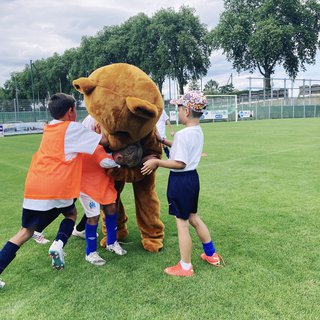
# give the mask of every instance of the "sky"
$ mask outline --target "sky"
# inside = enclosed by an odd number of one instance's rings
[[[118,25],[122,23],[132,16],[142,12],[151,17],[156,11],[166,8],[173,8],[177,10],[184,4],[195,9],[195,14],[199,16],[202,23],[206,24],[210,30],[218,24],[220,15],[224,10],[223,0],[159,0],[155,1],[151,0],[52,0],[0,0],[0,10],[1,14],[0,25],[0,86],[3,86],[4,82],[10,78],[11,73],[22,71],[31,60],[46,59],[55,53],[62,54],[66,49],[79,47],[82,36],[93,36],[105,26]],[[247,89],[249,85],[249,77],[262,77],[258,72],[253,74],[246,72],[237,73],[232,67],[231,63],[227,61],[221,50],[212,52],[211,59],[211,66],[206,77],[202,78],[202,87],[210,78],[216,81],[221,85],[226,85],[232,73],[233,85],[238,89]],[[320,54],[317,54],[316,65],[308,66],[306,72],[299,72],[297,79],[320,79]],[[164,90],[165,95],[175,95],[175,85],[171,82],[171,90],[169,90],[169,81],[165,81]],[[287,77],[282,68],[278,66],[274,77],[281,78]],[[261,80],[254,80],[258,83],[253,85],[261,86]],[[301,85],[301,81],[296,81],[297,85]]]

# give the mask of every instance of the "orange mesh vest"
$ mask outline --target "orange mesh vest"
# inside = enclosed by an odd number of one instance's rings
[[[107,204],[114,203],[117,197],[117,193],[114,186],[114,181],[111,177],[107,175],[104,168],[99,165],[102,160],[106,158],[109,158],[113,160],[112,156],[108,155],[104,150],[102,146],[99,145],[96,149],[93,155],[85,154],[83,156],[82,178],[81,181],[81,192],[91,197],[92,199],[101,204]]]
[[[82,162],[82,154],[77,154],[76,157],[69,161],[65,160],[64,144],[66,131],[70,121],[64,121],[59,123],[45,126],[41,143],[39,149],[33,156],[26,180],[24,197],[30,199],[69,199],[79,197],[81,180]]]

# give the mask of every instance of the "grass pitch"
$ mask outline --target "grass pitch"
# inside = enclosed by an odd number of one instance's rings
[[[71,237],[66,248],[66,269],[62,272],[52,271],[47,253],[50,244],[42,246],[31,240],[20,249],[16,258],[1,276],[6,282],[6,287],[0,291],[0,319],[78,319],[269,319],[319,319],[320,275],[320,256],[319,252],[320,234],[320,181],[319,177],[320,161],[320,119],[292,119],[286,120],[250,121],[234,123],[211,123],[202,125],[205,136],[204,152],[209,155],[202,158],[198,170],[201,182],[199,212],[209,228],[218,251],[226,261],[225,269],[215,268],[200,260],[201,245],[192,229],[193,245],[192,260],[196,276],[192,278],[180,278],[170,277],[163,273],[164,268],[177,262],[179,255],[174,218],[167,214],[166,190],[168,170],[158,169],[157,188],[161,204],[162,219],[166,227],[164,250],[156,254],[149,253],[142,249],[134,215],[133,191],[129,183],[124,190],[123,199],[129,218],[128,226],[130,234],[124,247],[129,251],[125,257],[118,257],[99,248],[101,255],[107,259],[107,265],[103,267],[92,266],[84,260],[86,242]],[[20,226],[24,181],[32,155],[39,145],[40,135],[0,138],[0,161],[0,249]],[[46,229],[46,236],[53,240],[61,217]],[[84,212],[79,207],[79,216]]]

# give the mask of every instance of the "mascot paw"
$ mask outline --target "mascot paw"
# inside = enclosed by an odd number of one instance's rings
[[[101,247],[106,248],[106,237],[104,237],[104,238],[100,240],[100,245]]]
[[[141,241],[144,248],[146,250],[152,253],[160,252],[163,247],[163,240],[161,239],[155,239],[145,238],[147,239],[142,239],[142,241]]]

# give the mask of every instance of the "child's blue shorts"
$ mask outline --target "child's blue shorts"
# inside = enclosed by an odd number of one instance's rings
[[[47,221],[52,221],[56,218],[57,218],[60,213],[62,213],[66,214],[70,212],[71,213],[75,207],[74,202],[73,204],[67,207],[61,208],[54,208],[50,210],[46,211],[40,211],[28,209],[23,208],[22,213],[22,227],[27,228],[35,227],[40,226],[45,226],[47,225]]]
[[[200,190],[199,176],[196,170],[188,171],[176,172],[170,171],[169,179],[168,181],[167,196],[169,207],[169,214],[174,215],[178,218],[188,220],[190,213],[197,213],[199,192]]]

